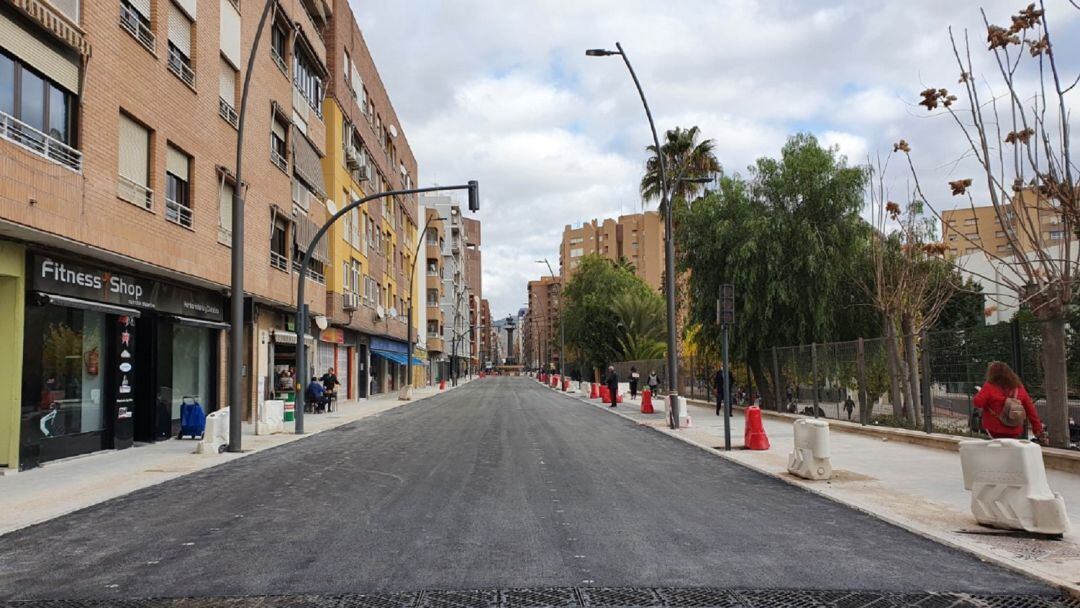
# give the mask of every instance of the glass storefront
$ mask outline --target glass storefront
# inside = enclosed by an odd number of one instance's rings
[[[157,330],[159,338],[158,353],[158,389],[156,397],[158,405],[157,424],[158,431],[156,438],[162,439],[178,433],[182,403],[198,403],[206,414],[217,409],[215,390],[216,379],[214,364],[217,350],[216,344],[220,330],[163,320],[158,325]]]
[[[51,305],[26,307],[22,391],[22,415],[21,442],[35,457],[47,456],[57,439],[72,438],[88,444],[100,444],[101,433],[105,430],[106,313]]]

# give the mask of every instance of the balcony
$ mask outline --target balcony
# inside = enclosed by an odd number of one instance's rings
[[[120,9],[120,25],[127,31],[141,44],[149,51],[156,54],[156,38],[154,34],[144,22],[142,16],[132,8],[122,3]]]
[[[270,158],[273,164],[281,170],[287,174],[288,172],[288,162],[286,158],[275,150],[271,149]]]
[[[195,74],[190,65],[190,59],[186,57],[177,49],[170,44],[169,46],[168,65],[169,70],[188,86],[194,89],[195,83]]]
[[[153,210],[154,192],[148,188],[137,183],[123,176],[118,176],[118,197],[126,201],[148,210]]]
[[[436,352],[440,353],[445,352],[445,344],[443,339],[440,334],[430,334],[429,332],[426,345],[429,353]]]
[[[219,97],[219,115],[234,128],[238,128],[238,115],[234,107],[229,102],[224,99]]]
[[[286,63],[280,54],[273,48],[270,48],[270,54],[272,59],[282,73],[288,76],[289,71]]]
[[[272,250],[270,253],[270,265],[274,268],[286,272],[288,271],[288,259],[283,255]]]
[[[179,202],[166,197],[165,202],[165,215],[167,220],[175,223],[185,228],[191,229],[193,225],[192,218],[192,211],[190,207]]]
[[[83,156],[81,152],[59,141],[5,113],[0,112],[0,137],[18,145],[37,155],[57,163],[76,172],[81,172]]]

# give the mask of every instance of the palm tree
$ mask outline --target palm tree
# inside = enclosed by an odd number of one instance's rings
[[[666,352],[665,335],[665,305],[663,300],[653,293],[635,293],[627,292],[615,297],[611,303],[611,311],[618,320],[619,333],[616,337],[618,354],[623,361],[655,359],[662,358]]]
[[[701,193],[704,188],[703,184],[680,180],[679,178],[698,178],[711,175],[721,171],[721,166],[713,152],[715,145],[713,140],[709,139],[698,141],[700,130],[696,125],[688,129],[677,127],[666,132],[664,142],[661,147],[665,162],[666,176],[672,187],[669,198],[677,205],[684,204]],[[647,201],[661,198],[661,183],[657,150],[655,145],[650,145],[646,148],[650,155],[645,166],[645,172],[640,183],[640,192],[643,199]]]

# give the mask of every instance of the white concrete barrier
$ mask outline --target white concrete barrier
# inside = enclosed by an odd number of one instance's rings
[[[259,418],[256,422],[256,435],[267,435],[284,432],[284,414],[285,404],[283,400],[267,400],[262,405]]]
[[[794,450],[789,456],[788,472],[800,477],[812,480],[823,480],[830,479],[832,472],[830,458],[830,442],[828,421],[814,419],[799,419],[794,422]]]
[[[687,413],[687,402],[685,397],[679,396],[674,398],[676,402],[671,406],[675,409],[672,410],[678,417],[680,428],[686,428],[692,424],[691,420]],[[654,410],[656,410],[656,404],[666,404],[674,397],[668,396],[661,399],[654,399]],[[658,408],[664,411],[668,411],[662,408]]]
[[[203,438],[197,445],[196,454],[217,454],[225,451],[228,445],[230,412],[230,408],[223,408],[207,415],[205,433]]]
[[[1048,487],[1040,446],[1026,440],[996,439],[992,440],[970,440],[961,442],[959,448],[965,488],[972,492],[971,510],[979,524],[998,528],[1017,529],[1040,534],[1059,535],[1069,531],[1069,523],[1063,498]]]
[[[408,401],[412,400],[412,392],[413,386],[405,384],[401,386],[399,390],[399,394],[398,399],[404,401]]]

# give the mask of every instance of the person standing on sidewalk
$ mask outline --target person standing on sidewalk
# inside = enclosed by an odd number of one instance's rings
[[[629,384],[630,395],[632,399],[636,399],[637,394],[638,383],[641,375],[637,372],[635,367],[631,367],[630,371]]]
[[[608,375],[606,379],[606,385],[609,391],[611,402],[609,407],[616,408],[617,401],[619,378],[614,366],[609,366],[608,371]]]
[[[713,380],[716,393],[716,416],[722,415],[721,414],[726,397],[726,389],[730,387],[730,382],[727,371],[721,363],[715,375]]]
[[[653,397],[656,397],[659,387],[659,379],[654,369],[647,378],[647,386]]]
[[[1032,430],[1040,443],[1046,443],[1045,429],[1032,400],[1019,378],[1007,364],[996,361],[989,364],[985,382],[974,398],[973,405],[982,411],[982,428],[991,439],[1002,438],[1020,439],[1025,437],[1025,422],[1029,422]]]

